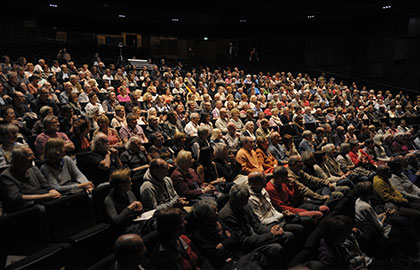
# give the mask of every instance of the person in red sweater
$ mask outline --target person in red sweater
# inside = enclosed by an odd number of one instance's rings
[[[316,221],[323,217],[323,215],[329,212],[329,208],[325,205],[318,205],[307,201],[303,195],[300,191],[297,185],[291,181],[288,181],[288,168],[281,166],[277,166],[273,172],[273,177],[266,185],[266,189],[269,194],[272,203],[275,208],[280,211],[285,211],[287,210],[301,216],[310,216]]]
[[[351,150],[348,154],[355,166],[361,166],[367,169],[375,170],[377,166],[375,162],[373,160],[366,152],[359,148],[359,142],[353,140],[349,142],[350,144]]]

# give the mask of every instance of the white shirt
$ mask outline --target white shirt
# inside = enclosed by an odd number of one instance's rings
[[[194,123],[192,121],[188,122],[184,129],[185,133],[186,131],[187,136],[197,136],[197,134],[198,130],[197,132],[198,125]]]

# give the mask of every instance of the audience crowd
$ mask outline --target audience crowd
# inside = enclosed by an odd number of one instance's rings
[[[201,269],[220,268],[278,269],[305,263],[306,267],[320,269],[374,269],[414,267],[419,257],[420,235],[420,135],[418,128],[420,113],[420,94],[415,99],[402,92],[396,94],[388,90],[370,90],[353,82],[349,84],[324,76],[312,77],[307,74],[285,72],[248,74],[237,68],[184,68],[181,62],[169,65],[163,59],[158,63],[141,67],[105,65],[97,55],[92,64],[76,65],[67,52],[50,63],[42,59],[30,64],[23,56],[16,60],[3,55],[0,65],[0,188],[1,214],[6,215],[25,207],[79,192],[91,193],[97,186],[109,184],[110,191],[103,204],[110,222],[118,228],[121,235],[115,246],[116,256],[115,269]],[[313,256],[296,262],[299,253],[316,232],[320,238]],[[160,237],[152,250],[146,250],[142,238],[156,232]],[[155,211],[150,220],[139,222],[133,220],[149,211]]]

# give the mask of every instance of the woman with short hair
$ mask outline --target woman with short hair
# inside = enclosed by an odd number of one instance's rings
[[[93,190],[94,186],[78,168],[75,163],[70,157],[66,156],[65,147],[65,142],[60,138],[51,138],[46,143],[44,151],[44,163],[41,167],[41,171],[50,185],[62,194],[73,194],[84,190],[89,193]]]

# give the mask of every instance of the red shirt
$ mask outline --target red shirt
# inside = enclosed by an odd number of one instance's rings
[[[283,183],[281,184],[281,188],[277,188],[273,185],[271,181],[269,181],[265,188],[269,195],[272,203],[275,208],[281,211],[288,210],[294,213],[305,212],[308,210],[293,207],[293,205],[300,204],[303,199],[294,183],[290,183],[290,185]]]
[[[358,154],[351,151],[349,154],[348,154],[352,161],[357,167],[361,161],[358,156]],[[370,164],[375,165],[375,163],[371,157],[365,152],[361,149],[359,149],[359,150],[362,155],[362,156],[366,156],[369,161]]]

